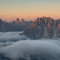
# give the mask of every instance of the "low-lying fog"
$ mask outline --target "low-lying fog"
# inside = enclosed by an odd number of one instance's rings
[[[23,32],[0,32],[0,46],[4,46],[9,45],[15,42],[22,40],[26,40],[27,38],[23,35],[18,35]]]
[[[31,40],[27,38],[27,37],[23,35],[18,35],[22,32],[0,32],[0,60],[5,60],[3,59],[8,60],[60,60],[60,39],[55,38],[57,39],[47,39],[45,38],[37,40]]]

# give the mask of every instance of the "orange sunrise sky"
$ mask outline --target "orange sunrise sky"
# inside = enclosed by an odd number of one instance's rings
[[[4,20],[13,20],[17,18],[17,17],[21,19],[22,18],[24,18],[26,20],[31,20],[37,18],[38,17],[45,16],[49,17],[48,16],[53,18],[58,19],[60,18],[60,0],[0,0],[0,18],[2,18]]]

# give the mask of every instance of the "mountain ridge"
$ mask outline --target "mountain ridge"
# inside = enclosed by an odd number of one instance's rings
[[[48,17],[43,17],[39,18],[39,16],[30,26],[29,25],[25,31],[24,30],[25,35],[29,37],[29,38],[36,39],[43,38],[44,37],[53,38],[57,31],[57,24],[56,20],[52,19],[54,18]]]

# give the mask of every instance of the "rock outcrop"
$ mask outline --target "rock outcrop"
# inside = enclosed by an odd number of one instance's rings
[[[49,38],[53,38],[54,34],[55,29],[56,31],[56,26],[55,25],[56,23],[54,19],[49,17],[43,17],[39,18],[39,16],[30,26],[29,25],[25,31],[24,30],[25,35],[33,39],[37,39],[45,37]]]

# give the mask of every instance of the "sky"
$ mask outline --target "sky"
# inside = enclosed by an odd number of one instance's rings
[[[10,20],[8,19],[12,20],[18,17],[19,18],[23,18],[27,20],[32,19],[43,16],[47,16],[48,18],[48,16],[56,19],[59,18],[60,18],[60,0],[0,0],[0,18],[7,20]]]

